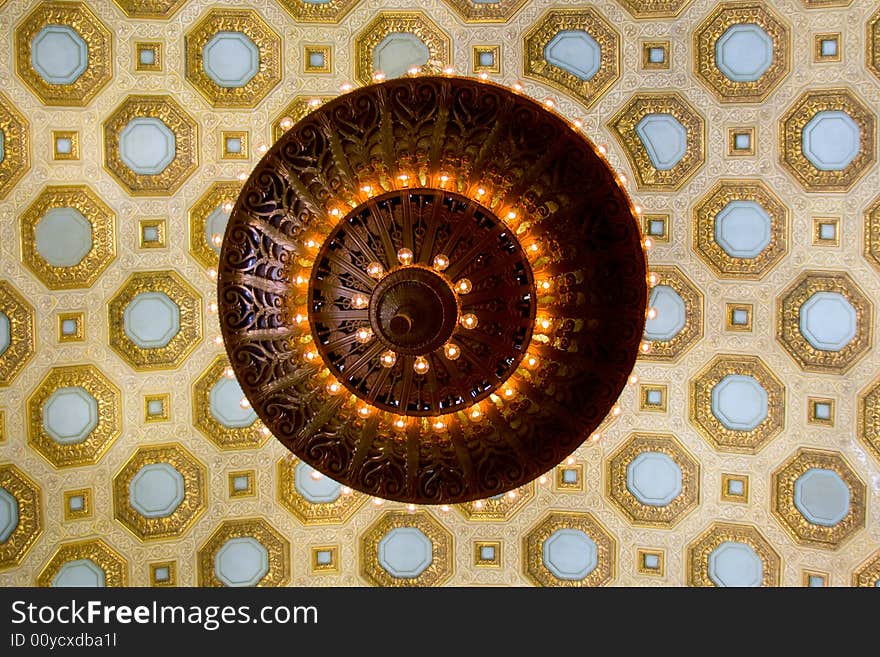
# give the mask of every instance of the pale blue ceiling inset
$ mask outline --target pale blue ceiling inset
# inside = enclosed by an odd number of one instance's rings
[[[267,549],[255,538],[249,536],[231,538],[227,540],[216,554],[214,560],[214,571],[216,578],[228,587],[241,587],[256,586],[269,570],[269,558]]]
[[[799,329],[804,338],[816,349],[824,351],[841,351],[857,334],[857,313],[847,298],[838,292],[817,291],[802,305],[799,312]]]
[[[716,65],[725,77],[734,82],[753,82],[760,79],[773,63],[773,40],[762,27],[753,23],[743,23],[730,26],[716,42],[715,53]]]
[[[378,547],[378,561],[380,566],[394,578],[410,578],[417,577],[429,567],[433,559],[433,546],[431,540],[419,529],[415,527],[394,527],[380,541]]]
[[[163,121],[154,117],[139,117],[131,120],[121,131],[119,137],[119,155],[124,164],[138,175],[158,175],[174,160],[176,153],[176,138],[174,134]]]
[[[78,385],[56,389],[42,407],[42,420],[45,431],[56,442],[60,444],[75,444],[83,442],[97,426],[99,421],[97,400],[86,390]]]
[[[835,470],[820,468],[810,468],[795,481],[794,490],[794,504],[803,516],[811,523],[823,526],[831,527],[838,524],[850,513],[850,489]]]
[[[235,88],[245,86],[259,71],[260,52],[258,48],[250,38],[244,33],[235,31],[220,31],[213,36],[203,48],[202,61],[205,73],[218,85],[225,88]]]
[[[635,131],[646,150],[653,166],[659,170],[670,170],[678,164],[685,155],[687,150],[687,130],[678,120],[675,116],[665,113],[652,113],[642,118],[636,126]]]
[[[212,387],[209,393],[209,405],[211,414],[219,423],[228,428],[242,428],[251,426],[258,416],[249,405],[244,409],[241,404],[244,394],[237,380],[223,376]]]
[[[645,505],[659,507],[668,505],[682,493],[682,472],[678,464],[666,454],[661,452],[644,452],[637,455],[627,466],[627,488],[639,502]]]
[[[716,216],[714,222],[714,238],[716,243],[730,256],[734,258],[754,258],[761,254],[771,242],[771,218],[760,204],[751,200],[732,200]]]
[[[144,349],[165,347],[180,330],[180,312],[178,306],[164,292],[143,292],[136,295],[126,307],[123,314],[123,328],[125,333],[135,344]]]
[[[222,238],[225,233],[226,227],[229,219],[230,213],[225,210],[222,203],[208,215],[205,222],[205,237],[207,242],[213,250],[219,254],[220,250],[220,246],[215,245],[213,241],[214,235],[218,235]]]
[[[763,578],[763,564],[759,556],[749,544],[731,541],[724,541],[710,553],[708,561],[708,574],[710,578],[718,587],[757,587],[761,585]]]
[[[11,325],[8,316],[0,310],[0,355],[2,355],[8,348],[11,342]]]
[[[335,502],[341,494],[341,485],[332,479],[318,472],[306,463],[301,461],[296,464],[294,475],[294,485],[299,494],[311,504],[329,504]]]
[[[66,25],[46,25],[31,41],[31,65],[46,83],[61,85],[74,83],[88,67],[88,46],[79,34],[72,28]]]
[[[845,169],[858,155],[861,149],[861,136],[859,126],[846,112],[838,110],[824,110],[817,113],[805,126],[802,133],[802,150],[805,157],[820,171],[837,171]]]
[[[129,500],[133,508],[145,518],[160,518],[169,516],[174,512],[183,500],[185,494],[184,479],[180,472],[168,463],[151,463],[143,466],[132,479],[129,485]]]
[[[426,45],[414,34],[407,32],[391,32],[380,43],[375,46],[373,53],[373,62],[374,70],[383,72],[388,79],[395,78],[405,74],[410,68],[424,66],[430,58],[430,53]]]
[[[601,48],[594,38],[584,30],[561,30],[547,44],[544,49],[544,58],[551,64],[562,69],[580,79],[586,81],[592,79],[601,67]]]
[[[77,265],[91,250],[93,245],[92,226],[79,210],[71,207],[58,207],[49,209],[40,219],[35,226],[35,247],[40,256],[52,267],[71,267]]]
[[[542,550],[542,557],[544,565],[557,578],[567,580],[581,580],[588,576],[596,567],[598,563],[597,545],[586,533],[578,529],[563,528],[555,530],[543,543]]]
[[[8,491],[4,488],[0,487],[0,544],[5,543],[18,526],[19,516],[19,505],[17,499]]]
[[[727,374],[712,390],[711,410],[713,414],[727,429],[741,431],[750,431],[754,429],[767,417],[769,409],[768,396],[767,392],[755,378],[749,375]]]
[[[106,575],[99,565],[89,559],[78,559],[63,564],[52,580],[51,586],[56,587],[105,587]]]
[[[673,339],[685,327],[687,316],[685,303],[678,293],[671,287],[667,285],[656,285],[651,291],[648,305],[656,311],[656,316],[652,319],[648,319],[645,324],[644,336],[647,340],[666,341]]]

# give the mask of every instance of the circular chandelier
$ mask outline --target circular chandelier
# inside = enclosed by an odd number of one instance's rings
[[[451,504],[492,497],[524,485],[565,460],[604,420],[626,384],[642,344],[648,287],[644,246],[634,206],[601,152],[562,116],[517,92],[480,79],[430,75],[401,78],[353,90],[318,108],[286,132],[264,156],[245,183],[232,211],[222,245],[218,277],[221,334],[233,369],[249,403],[272,434],[300,459],[342,484],[380,498],[420,504]]]

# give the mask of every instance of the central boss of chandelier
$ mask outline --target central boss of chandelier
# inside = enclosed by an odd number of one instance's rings
[[[450,76],[422,76],[397,79],[354,90],[314,110],[275,142],[246,181],[232,211],[223,242],[217,281],[221,330],[230,363],[250,405],[277,439],[310,466],[347,486],[380,498],[423,504],[458,503],[500,495],[534,479],[560,463],[591,435],[614,406],[642,346],[648,285],[643,241],[633,205],[600,151],[565,119],[524,95],[489,82]]]

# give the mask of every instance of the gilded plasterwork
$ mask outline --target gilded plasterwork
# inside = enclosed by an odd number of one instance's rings
[[[703,118],[679,93],[640,93],[633,97],[606,125],[618,140],[631,166],[639,189],[647,191],[673,191],[679,189],[703,164],[705,157],[705,126]],[[644,117],[652,114],[670,115],[685,129],[687,136],[686,150],[680,160],[668,169],[660,169],[655,166],[644,144],[635,130]]]
[[[524,36],[525,59],[523,65],[524,76],[535,78],[572,95],[578,99],[589,109],[620,77],[620,56],[619,35],[603,16],[592,8],[580,10],[550,10],[541,18],[536,26]],[[549,43],[559,32],[572,30],[582,31],[589,35],[598,46],[601,60],[597,72],[586,80],[548,62],[545,58],[545,51]]]
[[[778,15],[763,3],[725,3],[718,6],[701,24],[694,36],[695,73],[722,102],[740,102],[749,103],[761,101],[780,84],[790,70],[790,54],[789,31]],[[726,76],[716,63],[716,48],[719,40],[731,26],[740,24],[759,26],[772,42],[772,61],[767,68],[755,81],[735,81]]]
[[[773,513],[795,540],[808,545],[831,549],[836,549],[855,532],[864,527],[865,519],[866,487],[840,453],[820,450],[801,449],[783,464],[779,470],[773,473],[771,489],[774,493],[771,497]],[[843,518],[831,526],[812,522],[795,506],[795,487],[797,479],[813,468],[834,471],[848,488],[849,511]]]
[[[864,253],[866,257],[876,268],[880,269],[880,197],[878,197],[870,207],[865,211],[864,224]]]
[[[760,586],[779,586],[782,560],[774,548],[754,526],[722,522],[715,522],[693,542],[687,547],[687,574],[688,584],[692,586],[717,586],[709,574],[709,558],[711,553],[724,542],[740,543],[748,546],[759,556],[762,566]]]
[[[778,435],[784,427],[785,387],[760,358],[746,355],[719,355],[704,368],[690,383],[690,418],[704,439],[717,450],[727,452],[755,453],[764,448],[768,442]],[[713,389],[728,375],[748,376],[755,380],[765,392],[767,397],[767,415],[750,430],[729,429],[713,412]]]
[[[189,223],[190,251],[194,258],[206,268],[216,267],[218,259],[218,253],[219,245],[210,244],[206,232],[206,224],[209,217],[214,211],[228,203],[234,203],[241,188],[241,183],[237,181],[216,182],[209,187],[189,211]],[[221,239],[222,234],[218,234]],[[215,239],[212,234],[211,239]]]
[[[193,425],[200,430],[209,440],[222,449],[252,449],[261,446],[269,437],[269,433],[257,418],[251,425],[240,427],[226,426],[215,417],[211,410],[210,394],[212,389],[223,377],[228,376],[229,363],[225,355],[217,357],[193,384]]]
[[[668,286],[681,298],[684,303],[686,311],[684,325],[670,340],[652,340],[650,351],[639,355],[640,360],[675,361],[695,345],[703,336],[704,299],[698,288],[675,266],[657,266],[650,270],[657,276],[656,285]]]
[[[636,18],[667,18],[676,16],[686,7],[690,4],[691,0],[616,0]]]
[[[17,507],[17,525],[0,544],[0,570],[19,564],[43,531],[42,495],[39,487],[23,472],[11,463],[0,464],[0,488],[15,500]]]
[[[141,448],[133,454],[113,479],[113,505],[116,519],[143,541],[180,536],[205,512],[207,493],[207,469],[180,444],[169,443]],[[179,473],[183,481],[183,497],[172,512],[166,515],[147,517],[134,508],[131,501],[131,485],[134,478],[143,467],[152,464],[168,464]]]
[[[36,586],[43,587],[52,586],[53,580],[66,563],[81,560],[88,560],[103,571],[104,577],[104,585],[108,587],[123,587],[128,585],[128,565],[125,559],[112,547],[102,539],[96,538],[87,540],[65,543],[60,546],[36,578]]]
[[[789,211],[778,198],[759,180],[722,180],[693,208],[693,246],[698,255],[722,278],[759,279],[784,257],[787,251],[789,224]],[[717,241],[717,216],[728,204],[735,201],[752,201],[758,204],[770,218],[769,242],[755,257],[736,257],[729,254]]]
[[[362,84],[371,83],[374,70],[374,49],[388,35],[397,32],[405,32],[415,35],[425,46],[429,52],[428,65],[441,68],[449,65],[451,61],[451,42],[446,33],[425,15],[419,12],[380,12],[375,19],[359,32],[355,40],[355,78]]]
[[[215,572],[215,557],[224,544],[231,539],[242,538],[253,538],[266,550],[268,558],[268,570],[255,585],[261,587],[276,587],[288,584],[291,576],[290,543],[265,519],[257,517],[223,521],[198,551],[198,585],[218,587],[224,585]]]
[[[213,107],[255,107],[281,80],[282,60],[279,37],[260,16],[257,12],[247,9],[213,9],[186,36],[185,44],[186,54],[186,77]],[[253,77],[241,86],[221,86],[205,72],[203,53],[206,45],[220,32],[234,32],[244,34],[259,49],[259,69]]]
[[[96,15],[83,2],[43,2],[28,16],[16,31],[16,65],[17,73],[33,92],[47,105],[74,106],[86,106],[111,79],[113,62],[111,33]],[[65,84],[47,82],[34,67],[32,61],[32,46],[34,38],[46,25],[57,26],[69,26],[87,46],[87,64],[84,71],[72,82]]]
[[[111,299],[108,306],[109,342],[111,347],[136,370],[164,369],[177,367],[196,346],[202,335],[202,309],[201,300],[195,290],[174,271],[149,271],[132,274]],[[144,348],[140,346],[126,334],[124,314],[126,307],[137,295],[148,292],[161,292],[177,306],[179,313],[179,329],[165,346]]]
[[[9,192],[30,168],[30,150],[29,123],[4,94],[0,93],[0,133],[2,133],[3,156],[0,160],[0,200],[6,197]]]
[[[860,439],[870,451],[879,464],[880,462],[880,377],[871,383],[860,395],[858,405],[858,419],[856,433]]]
[[[333,98],[333,96],[319,95],[314,96],[297,96],[293,98],[275,118],[272,124],[272,137],[274,143],[282,134],[305,116],[316,107]]]
[[[497,0],[490,2],[471,0],[446,0],[447,4],[460,15],[463,20],[468,23],[490,23],[507,21],[518,11],[523,7],[527,0]]]
[[[866,295],[846,273],[830,271],[808,271],[786,289],[777,301],[776,316],[776,327],[777,339],[793,359],[806,371],[843,374],[852,367],[855,362],[864,355],[872,341],[873,306]],[[801,328],[801,308],[817,291],[841,294],[855,311],[855,334],[840,350],[817,349],[803,334]]]
[[[47,186],[20,217],[22,260],[49,289],[57,290],[90,287],[116,257],[115,216],[111,208],[107,205],[88,186]],[[46,213],[53,208],[74,208],[90,223],[91,235],[91,249],[73,266],[53,266],[38,252],[36,236],[37,226]]]
[[[35,333],[34,310],[9,282],[0,280],[0,312],[9,323],[9,342],[0,354],[0,387],[10,385],[21,370],[33,356],[36,348]]]
[[[296,458],[285,457],[280,458],[277,464],[277,472],[278,482],[277,499],[286,508],[304,525],[316,525],[339,524],[345,523],[366,501],[367,497],[361,493],[344,487],[335,501],[324,503],[311,503],[300,494],[296,488],[296,467],[299,462]]]
[[[305,23],[339,23],[353,7],[358,4],[359,0],[326,0],[322,2],[316,2],[312,0],[277,0],[280,5],[290,13],[294,20]]]
[[[126,15],[132,18],[165,19],[171,18],[188,0],[114,0],[115,3],[124,11]]]
[[[779,160],[784,169],[791,173],[807,192],[822,191],[841,192],[850,189],[876,161],[876,124],[874,115],[854,91],[849,89],[835,88],[803,93],[779,121],[778,135]],[[843,112],[854,121],[860,132],[859,151],[844,168],[821,169],[808,159],[803,150],[805,126],[819,113],[824,111]]]
[[[121,392],[102,372],[92,365],[53,367],[27,400],[27,443],[56,468],[63,468],[93,464],[100,460],[122,431]],[[46,404],[57,390],[66,388],[83,389],[96,403],[96,415],[94,427],[84,436],[73,442],[61,442],[53,436],[47,424]]]
[[[105,169],[133,196],[165,196],[173,194],[182,183],[196,170],[199,160],[197,147],[198,125],[171,96],[163,95],[156,96],[135,95],[127,97],[124,101],[103,124],[103,153]],[[159,120],[173,133],[175,140],[175,151],[173,159],[159,174],[140,174],[131,169],[122,159],[120,152],[120,133],[132,120],[139,118],[154,118]]]
[[[867,25],[866,32],[866,63],[868,68],[880,79],[880,8],[876,13],[872,15]]]
[[[359,556],[361,573],[367,581],[376,586],[407,587],[416,586],[435,586],[443,584],[454,572],[454,543],[452,534],[430,514],[426,510],[410,513],[403,511],[388,511],[366,529],[361,539]],[[396,577],[384,569],[379,561],[379,543],[392,529],[415,527],[431,542],[431,562],[421,573],[413,577]]]
[[[852,579],[852,586],[857,587],[875,587],[880,586],[880,550],[872,555],[862,564],[857,569],[853,574]]]
[[[670,527],[676,524],[700,502],[700,472],[699,465],[692,455],[670,434],[631,434],[627,441],[613,453],[607,462],[605,475],[606,495],[635,524],[651,526]],[[681,489],[677,496],[665,505],[645,504],[638,499],[628,487],[628,468],[636,457],[645,452],[653,452],[664,454],[674,461],[681,471]]]
[[[525,575],[537,586],[592,587],[607,584],[615,575],[617,556],[617,545],[615,540],[601,523],[591,513],[551,511],[522,538],[522,547],[525,560],[523,565]],[[596,564],[582,579],[563,579],[553,574],[543,562],[543,546],[545,541],[558,530],[566,529],[580,530],[596,544]]]
[[[473,521],[503,521],[508,520],[531,501],[535,494],[535,482],[526,485],[505,494],[486,499],[456,505],[456,509],[467,519]]]

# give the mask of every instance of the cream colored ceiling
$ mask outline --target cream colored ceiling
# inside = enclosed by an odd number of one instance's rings
[[[294,0],[257,0],[239,8],[196,0],[172,2],[90,0],[80,3],[1,2],[4,158],[0,166],[0,305],[9,320],[12,339],[0,363],[0,485],[18,513],[0,550],[0,584],[30,585],[68,578],[145,585],[168,574],[179,585],[239,583],[314,585],[414,584],[489,585],[567,584],[658,585],[712,584],[719,562],[757,568],[756,583],[798,586],[813,572],[832,585],[871,584],[880,577],[880,395],[875,391],[880,233],[877,109],[880,105],[880,13],[871,0],[718,4],[712,1],[571,3],[426,1],[416,14],[396,15],[412,3],[334,0],[325,6]],[[211,396],[231,398],[214,314],[212,223],[286,118],[297,119],[312,98],[333,97],[342,84],[369,81],[377,47],[393,65],[422,50],[411,36],[383,40],[395,31],[413,34],[436,62],[472,76],[481,51],[497,50],[489,77],[546,99],[607,151],[609,163],[626,176],[628,190],[658,232],[649,261],[658,278],[656,338],[620,401],[621,412],[554,473],[509,497],[456,508],[412,508],[342,493],[298,467],[242,408],[211,414]],[[85,71],[63,62],[31,62],[30,51],[45,25],[69,24],[89,46]],[[600,58],[578,76],[543,60],[544,47],[562,30],[587,31]],[[53,209],[73,208],[92,225],[92,239],[74,259],[39,222]],[[770,43],[767,59],[734,52],[716,62],[715,44],[732,24],[760,25],[753,48]],[[246,34],[223,46],[259,54],[259,68],[202,62],[217,32]],[[823,127],[809,121],[822,111],[839,113]],[[164,150],[159,120],[173,135],[173,150]],[[55,138],[70,139],[72,154],[54,152]],[[225,138],[240,139],[243,153],[224,152]],[[837,41],[837,55],[821,54],[821,39]],[[138,47],[160,49],[136,66]],[[666,62],[651,62],[651,48],[665,48]],[[53,436],[51,415],[72,435]],[[751,134],[751,142],[732,149],[736,134]],[[139,17],[151,5],[168,17]],[[141,312],[149,329],[137,329],[137,294]],[[465,22],[481,14],[507,22]],[[590,43],[576,51],[589,64]],[[165,245],[149,246],[154,229]],[[84,495],[87,510],[69,504]]]

